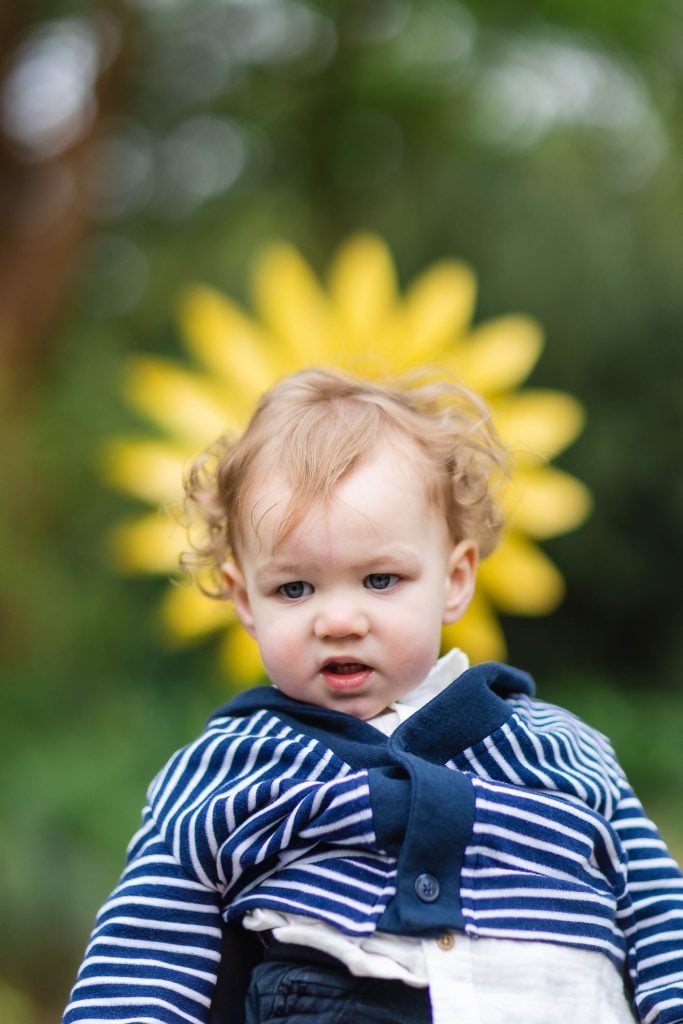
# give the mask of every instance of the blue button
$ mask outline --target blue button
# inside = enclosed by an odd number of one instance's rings
[[[424,872],[418,876],[415,881],[415,890],[418,897],[421,901],[430,903],[438,899],[440,891],[440,886],[438,880],[433,876]]]

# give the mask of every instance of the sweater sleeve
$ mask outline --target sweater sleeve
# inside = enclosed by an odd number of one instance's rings
[[[147,810],[146,821],[129,846],[128,862],[117,887],[100,911],[63,1019],[64,1023],[114,1021],[129,1024],[199,1024],[207,1019],[218,968],[221,933],[221,921],[217,893],[190,876],[169,852]]]
[[[127,865],[117,887],[101,909],[62,1024],[109,1021],[130,1024],[204,1024],[208,1020],[220,961],[222,914],[239,893],[276,869],[283,851],[289,855],[308,851],[319,843],[369,849],[376,843],[370,804],[370,790],[367,771],[354,772],[318,744],[282,730],[272,732],[243,721],[231,732],[219,726],[208,730],[197,742],[177,753],[151,785],[141,828],[129,845]]]
[[[625,952],[637,1012],[643,1024],[683,1024],[683,878],[657,830],[630,787],[608,739],[563,709],[524,697],[515,700],[515,718],[501,730],[496,743],[488,741],[464,753],[468,763],[482,778],[475,779],[478,812],[475,827],[477,863],[467,863],[475,880],[480,867],[501,863],[533,872],[538,864],[555,871],[558,882],[546,882],[554,899],[545,908],[544,927],[561,941],[571,940],[572,923],[562,924],[563,913],[556,913],[563,884],[558,871],[581,883],[592,920],[586,927],[606,952],[618,945],[619,961]],[[603,896],[614,903],[615,921],[610,919]],[[511,782],[517,789],[517,797],[507,786]],[[525,823],[522,831],[514,822]]]
[[[646,1024],[681,1024],[683,1020],[683,877],[655,826],[647,816],[628,783],[624,779],[621,794],[611,823],[621,839],[626,855],[626,887],[619,919],[628,942],[628,966],[635,993],[635,1001],[640,1018]]]
[[[195,744],[175,756],[150,789],[151,812],[161,835],[174,857],[200,883],[221,893],[225,906],[233,902],[246,889],[251,889],[280,865],[285,852],[289,861],[322,844],[369,849],[376,843],[371,813],[368,774],[365,770],[354,771],[320,743],[283,727],[275,718],[267,718],[265,728],[255,715],[253,720],[238,720],[229,731],[219,727],[207,731]]]

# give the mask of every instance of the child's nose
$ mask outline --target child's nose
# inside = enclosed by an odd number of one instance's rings
[[[369,622],[367,616],[358,608],[337,602],[317,612],[314,624],[314,631],[317,639],[340,638],[348,636],[364,637],[369,631]]]

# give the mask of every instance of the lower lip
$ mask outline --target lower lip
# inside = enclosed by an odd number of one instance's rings
[[[323,669],[322,674],[328,687],[335,692],[341,693],[357,689],[366,683],[370,678],[373,672],[372,668],[348,674],[340,674],[329,672]]]

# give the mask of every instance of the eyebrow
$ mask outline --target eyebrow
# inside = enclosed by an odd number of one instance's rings
[[[365,561],[351,568],[368,573],[388,567],[398,569],[414,566],[417,558],[416,552],[402,545],[379,550]],[[311,564],[304,562],[282,562],[275,559],[267,564],[256,569],[255,574],[256,583],[262,584],[284,577],[291,579],[301,579],[310,574]]]
[[[266,565],[256,569],[254,576],[257,583],[267,582],[273,579],[285,576],[294,579],[300,579],[302,572],[300,565],[289,563],[270,562]]]

